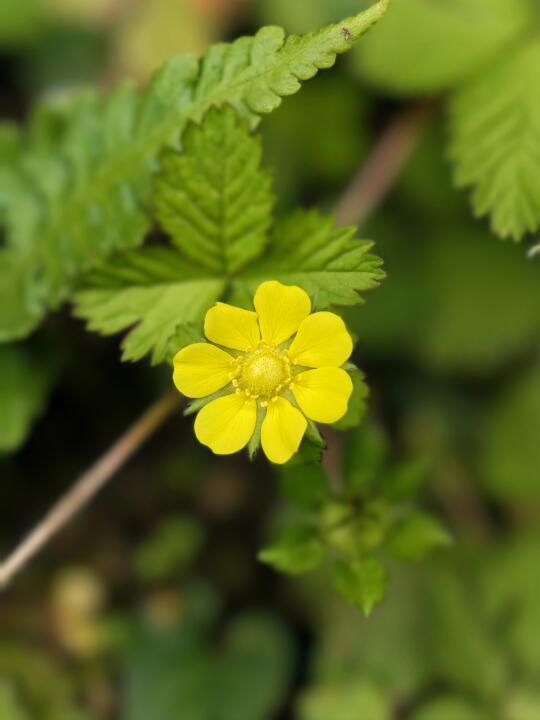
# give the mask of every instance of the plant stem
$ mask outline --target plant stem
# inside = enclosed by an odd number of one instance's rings
[[[13,578],[40,549],[79,512],[152,435],[180,406],[182,401],[180,395],[175,392],[166,394],[149,408],[144,413],[111,447],[90,469],[86,471],[0,566],[0,589],[6,587]]]

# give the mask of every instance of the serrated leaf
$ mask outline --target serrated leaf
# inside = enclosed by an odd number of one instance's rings
[[[27,289],[14,297],[24,304],[16,313],[10,308],[8,324],[0,313],[0,337],[18,337],[29,331],[47,311],[70,295],[76,277],[115,251],[140,245],[151,224],[150,205],[151,181],[158,154],[165,146],[176,147],[188,121],[198,121],[212,107],[229,103],[254,124],[258,116],[278,108],[282,97],[293,94],[320,69],[327,68],[384,14],[389,0],[379,0],[371,8],[347,20],[301,37],[286,37],[282,29],[274,27],[264,28],[253,37],[244,37],[231,44],[220,43],[210,48],[200,63],[190,56],[178,55],[167,62],[141,94],[128,84],[120,87],[104,99],[91,92],[81,96],[65,109],[65,118],[52,142],[30,132],[23,139],[24,151],[15,168],[4,168],[0,174],[0,204],[8,231],[7,248],[18,255]],[[24,317],[26,322],[13,326],[13,317]]]
[[[259,560],[282,572],[294,575],[303,574],[312,570],[322,561],[324,548],[315,531],[310,528],[297,526],[288,529],[281,534],[273,544],[262,549],[258,555]]]
[[[455,180],[460,187],[473,187],[472,202],[475,214],[481,217],[489,214],[493,231],[505,238],[510,237],[518,241],[528,232],[535,232],[540,225],[540,96],[537,79],[540,75],[540,41],[534,40],[516,51],[504,55],[496,65],[467,84],[456,93],[451,102],[451,155],[455,163]]]
[[[333,584],[338,593],[348,602],[361,608],[366,616],[370,615],[373,609],[384,597],[386,589],[387,579],[384,567],[376,559],[370,558],[369,559],[353,562],[338,561],[335,566],[333,578]]]
[[[150,352],[153,365],[169,359],[178,348],[171,348],[171,342],[185,323],[201,322],[206,310],[223,292],[225,280],[206,275],[203,271],[182,258],[177,252],[166,248],[145,248],[127,253],[89,276],[85,282],[87,287],[76,294],[75,314],[86,320],[89,328],[106,335],[118,333],[133,327],[122,343],[124,360],[137,361]]]
[[[173,242],[192,260],[214,272],[232,273],[262,253],[266,244],[274,200],[271,190],[271,175],[260,168],[262,149],[260,138],[251,136],[246,120],[241,120],[231,107],[211,110],[205,117],[201,126],[192,125],[186,130],[183,140],[182,153],[168,151],[161,157],[161,169],[155,183],[154,200],[158,220]]]
[[[399,519],[391,530],[386,541],[386,548],[390,554],[400,559],[409,560],[421,559],[437,548],[446,547],[452,544],[452,537],[437,518],[422,512],[413,512]]]
[[[260,261],[256,261],[238,276],[236,292],[245,292],[245,285],[252,293],[259,283],[267,279],[275,279],[287,284],[298,285],[304,288],[312,298],[314,309],[320,310],[334,304],[344,306],[361,303],[361,292],[377,287],[384,274],[381,269],[382,261],[377,257],[369,253],[373,243],[355,239],[355,228],[335,228],[333,217],[323,216],[316,211],[296,213],[275,223],[271,234],[269,251]]]
[[[514,41],[532,31],[537,20],[534,0],[394,0],[383,23],[370,35],[358,50],[358,68],[363,77],[380,88],[396,93],[410,95],[439,92],[454,86],[511,46]]]

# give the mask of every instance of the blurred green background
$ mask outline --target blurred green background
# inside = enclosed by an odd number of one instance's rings
[[[534,237],[519,244],[497,238],[485,220],[474,220],[466,193],[453,188],[447,149],[447,97],[474,71],[503,55],[516,38],[539,31],[538,7],[528,0],[421,1],[397,0],[388,18],[332,70],[318,76],[262,123],[266,165],[274,168],[280,210],[316,206],[332,211],[392,119],[412,107],[426,107],[410,158],[388,196],[362,226],[360,235],[374,239],[389,276],[359,309],[348,310],[347,321],[358,339],[355,360],[366,374],[371,393],[368,424],[352,432],[348,444],[368,449],[361,459],[372,483],[385,482],[370,457],[366,434],[374,427],[394,464],[415,457],[427,466],[421,501],[451,529],[455,542],[424,562],[393,564],[387,600],[367,619],[334,595],[324,570],[289,580],[256,560],[285,504],[275,472],[260,459],[254,468],[242,457],[215,459],[193,440],[190,419],[174,418],[86,511],[69,525],[0,599],[0,720],[540,720],[540,277],[538,261],[526,255]],[[309,31],[358,11],[360,0],[2,0],[0,7],[1,119],[23,121],[36,103],[91,83],[106,89],[125,76],[142,83],[168,57],[178,51],[202,52],[210,43],[253,31],[263,24],[279,24],[291,32]],[[91,335],[65,310],[54,315],[28,342],[0,346],[0,551],[3,557],[71,482],[170,384],[168,370],[120,364],[116,341]],[[452,5],[451,19],[440,11]]]

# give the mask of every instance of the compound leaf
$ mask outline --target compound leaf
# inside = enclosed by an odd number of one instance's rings
[[[305,212],[301,211],[275,223],[271,234],[269,252],[260,260],[251,265],[239,277],[235,291],[240,295],[247,287],[251,293],[265,279],[275,279],[287,284],[300,285],[311,295],[315,309],[324,309],[333,304],[342,306],[353,305],[361,302],[360,292],[375,288],[384,276],[379,258],[369,253],[373,243],[354,238],[355,228],[335,228],[333,217],[323,216],[316,211]]]
[[[467,84],[456,93],[451,105],[452,156],[455,163],[455,180],[460,187],[473,187],[472,202],[475,214],[479,216],[490,215],[493,231],[505,238],[510,237],[518,241],[528,232],[535,232],[540,225],[540,102],[537,82],[540,75],[540,41],[535,40],[514,53],[504,56],[496,66]]]
[[[85,286],[75,297],[76,315],[87,320],[89,329],[107,335],[133,328],[123,341],[123,360],[137,361],[151,352],[154,365],[170,358],[176,348],[171,348],[171,340],[178,336],[181,326],[190,323],[200,323],[206,310],[222,294],[225,280],[211,276],[182,258],[176,251],[167,248],[155,247],[136,250],[124,255],[88,276],[85,280]]]
[[[114,252],[139,245],[151,225],[150,196],[157,156],[165,146],[176,147],[188,122],[199,121],[210,108],[229,103],[254,124],[259,115],[276,109],[284,96],[293,94],[320,69],[327,68],[385,13],[389,0],[379,0],[372,7],[343,22],[306,35],[286,38],[284,31],[276,27],[263,28],[253,37],[244,37],[231,44],[217,44],[199,61],[188,55],[175,56],[165,64],[141,94],[132,85],[122,85],[104,99],[92,91],[82,95],[51,115],[55,121],[32,123],[22,140],[23,151],[15,163],[2,166],[0,177],[0,216],[7,229],[6,248],[0,252],[0,266],[4,252],[13,253],[8,262],[16,264],[25,288],[8,296],[21,306],[17,309],[0,307],[0,338],[7,339],[27,335],[49,308],[53,308],[70,295],[79,276]]]

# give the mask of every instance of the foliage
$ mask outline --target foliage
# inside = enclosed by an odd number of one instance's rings
[[[183,154],[169,152],[163,157],[164,169],[156,179],[155,193],[156,215],[163,227],[172,233],[171,244],[176,248],[148,247],[119,256],[85,278],[83,287],[76,295],[76,313],[87,320],[90,328],[106,334],[111,334],[135,325],[124,341],[123,360],[138,360],[151,351],[154,364],[169,359],[181,346],[179,339],[190,324],[200,325],[206,310],[232,289],[233,302],[251,307],[253,290],[265,279],[276,279],[288,284],[298,284],[311,294],[315,309],[326,309],[330,304],[349,305],[360,302],[359,292],[375,287],[383,276],[379,259],[369,253],[371,243],[354,239],[354,229],[333,229],[333,219],[314,213],[299,213],[276,223],[270,232],[272,200],[267,173],[259,169],[260,149],[245,123],[229,108],[207,114],[202,125],[187,129]],[[236,152],[224,152],[227,142],[233,142]]]
[[[38,113],[24,134],[24,149],[14,161],[3,167],[0,176],[0,209],[8,232],[7,245],[0,254],[0,277],[11,277],[10,283],[1,283],[5,299],[1,306],[7,317],[0,316],[0,340],[26,336],[38,323],[47,310],[69,296],[79,275],[110,254],[140,245],[151,226],[150,195],[157,157],[164,147],[177,147],[188,122],[199,121],[208,109],[228,103],[254,124],[260,114],[270,113],[279,106],[282,97],[293,94],[320,69],[333,66],[337,54],[342,53],[385,12],[387,0],[380,0],[368,10],[345,21],[349,33],[344,37],[341,23],[302,37],[292,36],[286,39],[283,31],[277,27],[264,28],[253,38],[242,38],[231,45],[219,44],[210,49],[200,62],[188,55],[173,56],[155,75],[146,90],[140,94],[131,84],[120,85],[107,98],[90,91],[48,111]]]
[[[410,717],[414,720],[434,719],[484,720],[495,715],[504,718],[534,717],[538,671],[535,635],[538,631],[539,616],[534,599],[538,590],[538,578],[533,569],[538,548],[538,537],[531,536],[512,541],[507,539],[482,551],[458,548],[451,561],[439,558],[428,574],[396,573],[396,583],[391,583],[387,600],[367,624],[352,612],[334,604],[334,611],[317,620],[324,625],[315,659],[313,694],[336,686],[346,688],[359,680],[377,687],[383,698],[397,697],[406,702],[420,697],[429,689],[426,700],[415,701]]]
[[[386,570],[376,555],[382,553],[401,559],[421,559],[436,549],[450,545],[452,539],[434,516],[415,511],[412,504],[419,490],[426,471],[424,463],[407,461],[392,463],[386,459],[387,449],[384,434],[374,426],[368,425],[349,434],[341,476],[342,488],[339,492],[331,490],[329,477],[319,465],[291,465],[282,471],[281,486],[284,494],[296,511],[278,527],[275,540],[259,553],[259,559],[280,571],[295,575],[315,570],[326,558],[333,562],[332,583],[337,592],[348,602],[361,608],[366,616],[384,597],[387,580]]]
[[[167,360],[183,345],[201,340],[203,313],[217,298],[251,308],[252,291],[261,279],[277,277],[306,287],[317,305],[342,314],[355,340],[354,394],[338,432],[312,425],[297,457],[279,473],[260,458],[216,458],[194,443],[189,420],[175,417],[119,472],[115,481],[19,574],[0,599],[0,718],[8,720],[177,720],[266,720],[280,716],[303,720],[533,720],[540,718],[539,491],[537,347],[540,319],[538,258],[517,243],[495,242],[487,222],[473,219],[462,187],[470,190],[476,215],[489,215],[495,233],[535,240],[538,218],[536,54],[539,16],[537,0],[392,0],[387,15],[332,73],[321,73],[273,113],[259,112],[280,102],[273,92],[296,91],[299,55],[320,64],[351,45],[343,18],[369,6],[368,0],[142,0],[126,15],[113,0],[7,0],[0,10],[2,65],[0,151],[0,328],[20,333],[66,299],[101,334],[123,333],[124,358]],[[2,561],[70,484],[171,383],[170,368],[118,363],[115,339],[97,338],[62,310],[30,342],[0,348],[0,554]],[[375,294],[364,292],[382,279],[381,263],[351,229],[336,227],[329,213],[375,151],[367,194],[379,192],[381,149],[385,171],[400,159],[392,144],[417,140],[413,153],[359,237],[373,237],[387,277]],[[304,34],[328,21],[338,23],[326,32],[291,39],[275,28],[207,51],[201,61],[173,58],[146,87],[143,79],[168,56],[256,27],[261,20]],[[426,106],[424,125],[405,137],[393,119],[417,101]],[[72,92],[83,83],[109,88],[132,71],[140,89]],[[47,412],[26,448],[22,444],[50,398]]]
[[[472,199],[475,214],[479,216],[490,214],[493,230],[503,237],[511,237],[518,240],[527,232],[532,233],[540,227],[540,200],[536,189],[540,182],[540,101],[535,80],[540,74],[540,38],[510,53],[495,65],[488,75],[481,75],[464,84],[453,97],[450,108],[451,116],[452,156],[455,162],[455,175],[458,186],[474,187]]]

